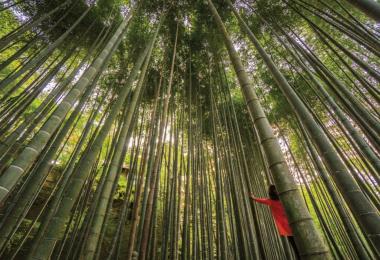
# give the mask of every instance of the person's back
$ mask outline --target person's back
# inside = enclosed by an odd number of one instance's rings
[[[264,199],[254,198],[254,200],[260,203],[267,204],[270,208],[272,214],[276,225],[280,235],[283,236],[293,236],[292,231],[289,225],[285,210],[280,200]]]

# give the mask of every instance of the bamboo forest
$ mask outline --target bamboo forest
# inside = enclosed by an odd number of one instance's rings
[[[124,259],[128,260],[289,259],[380,259],[380,2],[376,0],[0,0],[0,259],[9,260],[69,260]]]

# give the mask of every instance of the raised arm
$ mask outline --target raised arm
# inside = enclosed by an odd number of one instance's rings
[[[255,201],[259,203],[269,205],[271,204],[271,200],[267,198],[257,198],[252,195],[254,194],[250,194],[250,198]]]

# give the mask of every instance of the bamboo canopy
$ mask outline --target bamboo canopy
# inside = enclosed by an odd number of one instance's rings
[[[380,259],[380,71],[380,4],[374,0],[347,1],[343,0],[109,0],[0,0],[0,259],[140,259],[299,259],[287,237],[280,236],[269,208],[254,202],[250,197],[267,198],[269,185],[275,185],[287,216],[301,259]]]

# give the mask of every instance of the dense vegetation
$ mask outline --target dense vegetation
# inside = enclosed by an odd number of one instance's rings
[[[286,239],[279,236],[268,209],[251,201],[249,196],[266,197],[268,184],[275,184],[285,207],[299,250],[305,259],[377,259],[380,255],[380,62],[380,30],[380,5],[373,0],[348,1],[338,0],[180,0],[176,1],[80,0],[1,0],[0,5],[0,253],[2,259],[292,259],[294,255]]]

